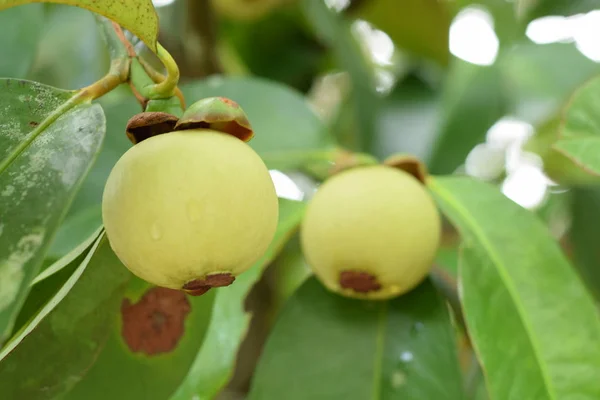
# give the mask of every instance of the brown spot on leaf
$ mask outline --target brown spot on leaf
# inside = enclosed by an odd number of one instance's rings
[[[229,273],[221,273],[217,274],[209,275],[202,279],[197,279],[186,283],[182,288],[184,290],[189,294],[195,296],[199,296],[205,293],[209,290],[214,287],[222,287],[227,286],[234,282],[235,277]]]
[[[122,303],[121,310],[123,324],[122,335],[125,342],[132,352],[141,352],[147,355],[153,355],[173,351],[184,333],[184,322],[191,309],[189,302],[185,294],[178,290],[157,287],[153,287],[147,291],[138,303],[132,304],[129,299],[125,298]]]
[[[358,271],[351,271],[347,270],[341,272],[339,282],[341,287],[347,289],[351,289],[357,292],[362,293],[366,293],[380,290],[382,286],[377,280],[375,276],[366,272]]]
[[[30,127],[37,127],[39,124],[40,123],[33,121],[31,121],[28,123]]]

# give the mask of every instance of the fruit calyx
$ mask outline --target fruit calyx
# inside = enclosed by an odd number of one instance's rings
[[[219,273],[215,274],[208,275],[203,279],[198,279],[187,282],[181,289],[193,296],[199,296],[205,293],[212,288],[217,287],[221,287],[228,286],[234,282],[235,278],[232,274],[228,273]]]
[[[184,113],[175,126],[175,130],[202,129],[208,129],[230,134],[245,142],[249,141],[254,135],[252,128],[245,113],[239,105],[234,101],[230,99],[222,97],[212,97],[199,100],[190,106]]]
[[[148,138],[173,131],[178,120],[178,118],[171,114],[163,112],[142,112],[135,115],[129,119],[126,129],[126,135],[133,144],[136,144]]]
[[[345,270],[340,273],[339,281],[340,287],[352,290],[359,293],[365,293],[379,291],[382,287],[375,276],[369,273],[363,271],[349,270]]]

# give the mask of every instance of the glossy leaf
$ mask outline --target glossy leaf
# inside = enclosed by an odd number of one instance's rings
[[[445,174],[454,172],[465,161],[466,157],[475,145],[485,140],[485,135],[490,127],[508,111],[508,100],[503,82],[503,78],[497,66],[478,66],[456,59],[453,64],[446,80],[443,96],[443,112],[437,138],[430,155],[428,165],[431,172],[437,174]]]
[[[490,397],[500,399],[597,399],[600,395],[600,381],[596,378],[600,367],[600,316],[590,295],[546,227],[535,215],[509,200],[494,186],[464,177],[447,177],[430,180],[429,185],[446,216],[456,225],[462,235],[463,247],[459,263],[460,294],[469,333],[486,375]]]
[[[600,235],[600,197],[600,189],[596,188],[580,188],[573,191],[573,200],[571,206],[572,223],[569,232],[569,237],[575,264],[578,268],[582,277],[590,290],[595,294],[596,299],[600,300],[600,252],[597,246],[597,242]]]
[[[103,234],[96,242],[89,254],[59,291],[5,349],[0,353],[0,392],[5,399],[53,399],[69,390],[86,372],[102,347],[111,329],[111,317],[120,305],[121,295],[131,274],[125,269],[111,250]]]
[[[101,207],[93,206],[65,219],[64,223],[59,228],[47,254],[45,259],[53,259],[57,260],[66,255],[79,244],[95,232],[102,224]]]
[[[600,0],[515,0],[516,13],[521,17],[530,20],[549,15],[564,15],[568,16],[580,13],[585,13],[596,9],[600,9]]]
[[[185,377],[193,362],[203,342],[209,323],[216,291],[212,290],[199,297],[186,296],[182,291],[159,288],[153,286],[133,276],[124,295],[119,300],[120,308],[113,309],[110,318],[111,331],[107,341],[94,364],[80,383],[62,399],[69,400],[104,400],[109,398],[135,400],[168,399]],[[110,377],[110,385],[107,385],[107,377]],[[129,307],[137,305],[135,309]]]
[[[43,0],[44,2],[69,5],[87,9],[91,11],[104,16],[114,21],[137,36],[148,45],[148,47],[156,51],[156,44],[158,33],[158,18],[151,0],[130,0],[126,1],[108,0]],[[42,0],[0,0],[0,10],[12,7],[38,2],[42,2]]]
[[[9,332],[19,309],[28,291],[29,283],[37,274],[48,246],[83,178],[94,160],[104,137],[105,121],[101,106],[85,104],[74,108],[62,115],[59,108],[73,96],[73,92],[64,91],[32,82],[6,79],[0,82],[0,189],[0,340]]]
[[[225,385],[232,376],[238,350],[246,334],[250,324],[251,316],[245,309],[245,299],[254,285],[260,278],[264,270],[273,260],[289,239],[298,226],[303,215],[304,203],[280,199],[280,209],[279,222],[275,237],[268,250],[252,268],[239,276],[231,286],[217,290],[213,311],[209,328],[206,338],[186,378],[171,400],[204,399],[213,399]]]
[[[450,57],[448,45],[451,18],[447,3],[434,0],[406,0],[399,2],[392,0],[357,1],[356,8],[352,8],[350,13],[354,17],[365,20],[387,33],[398,47],[411,53],[431,59],[442,65],[447,65]]]
[[[558,140],[552,147],[574,162],[584,172],[592,176],[600,176],[600,136],[594,137],[568,139]]]
[[[286,168],[285,157],[289,153],[307,152],[331,147],[332,141],[325,126],[312,109],[306,99],[298,92],[279,84],[256,78],[230,78],[212,77],[200,82],[184,85],[182,89],[189,104],[206,97],[221,96],[229,98],[235,101],[244,109],[255,132],[255,136],[249,143],[267,162],[269,167]],[[279,160],[276,165],[269,164],[268,159],[276,155]]]
[[[0,77],[11,77],[20,78],[25,77],[31,66],[34,60],[39,39],[40,39],[44,18],[44,9],[42,4],[33,4],[4,11],[0,13],[0,35],[3,39],[0,43],[0,53],[2,56],[0,59]]]
[[[302,0],[301,5],[308,21],[321,39],[330,47],[336,59],[338,66],[348,72],[352,83],[352,100],[353,110],[356,120],[356,140],[350,143],[342,143],[347,147],[368,152],[372,150],[374,138],[376,134],[378,116],[381,99],[377,94],[375,88],[375,72],[373,66],[367,59],[367,54],[360,45],[350,27],[350,23],[328,8],[325,2],[320,0]]]
[[[565,110],[562,124],[560,132],[562,138],[577,138],[593,136],[600,138],[600,76],[596,76],[578,89],[572,97]]]
[[[37,276],[31,283],[31,290],[20,310],[14,326],[13,333],[15,333],[24,327],[59,290],[71,276],[84,260],[90,250],[103,230],[99,229],[60,259],[50,265]]]
[[[435,399],[464,399],[456,351],[456,342],[445,304],[428,280],[409,293],[390,301],[368,301],[349,299],[330,292],[314,278],[309,278],[287,303],[269,337],[254,377],[249,400],[285,399],[290,400],[303,399],[326,400],[403,399],[410,400]]]

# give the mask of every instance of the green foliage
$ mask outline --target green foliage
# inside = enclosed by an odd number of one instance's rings
[[[390,301],[363,301],[343,298],[328,291],[314,277],[303,284],[287,303],[280,315],[267,343],[253,382],[250,399],[279,399],[284,392],[287,399],[416,399],[464,399],[454,343],[454,337],[445,305],[430,282],[425,282],[409,294]]]
[[[97,240],[90,252],[60,289],[34,317],[32,321],[13,338],[0,354],[0,374],[4,377],[0,382],[0,390],[6,398],[48,399],[55,398],[71,389],[87,371],[97,356],[111,329],[111,315],[119,309],[121,295],[131,275],[120,263],[110,248],[107,238],[102,234]],[[61,369],[56,367],[57,359],[62,363]]]
[[[33,62],[40,37],[44,20],[44,6],[40,4],[33,4],[10,9],[0,13],[0,33],[3,39],[0,45],[0,52],[3,56],[0,60],[0,76],[17,78],[24,77],[30,69]]]
[[[138,36],[142,40],[152,49],[156,51],[156,42],[158,34],[158,18],[152,4],[151,0],[132,0],[125,2],[89,0],[53,0],[43,2],[69,5],[84,8],[104,16],[115,21]],[[21,5],[39,2],[39,0],[0,0],[0,10]]]
[[[457,0],[358,0],[345,4],[319,0],[257,0],[255,13],[239,0],[181,1],[155,9],[151,0],[0,0],[0,233],[0,398],[81,400],[342,399],[597,400],[600,396],[600,311],[600,260],[597,248],[600,217],[600,64],[590,59],[579,41],[538,44],[526,36],[528,22],[546,15],[570,16],[600,9],[599,0]],[[177,84],[188,106],[204,98],[222,96],[240,104],[256,133],[249,143],[273,172],[279,199],[278,229],[267,251],[228,287],[214,288],[199,297],[181,291],[155,287],[130,274],[113,251],[103,229],[101,202],[106,180],[116,162],[133,145],[125,134],[128,121],[141,111],[168,112],[180,117],[183,111]],[[323,181],[346,168],[376,162],[398,153],[415,155],[433,175],[423,179],[444,217],[441,244],[430,277],[408,293],[388,301],[358,301],[331,293],[312,274],[297,236],[307,203]],[[452,19],[468,7],[489,11],[499,43],[497,58],[489,65],[476,65],[450,54]],[[472,150],[482,143],[500,154],[504,168],[489,182],[465,175]],[[544,180],[547,192],[539,205],[527,209],[507,197],[518,199],[508,182],[524,170]],[[530,138],[514,130],[491,139],[488,130],[506,116],[532,125]],[[536,181],[522,183],[519,195],[535,189]],[[372,28],[378,30],[372,38],[361,36]]]
[[[587,373],[600,368],[600,349],[595,345],[600,339],[600,317],[595,304],[559,247],[550,236],[546,227],[533,215],[504,197],[490,185],[466,178],[446,177],[430,181],[430,187],[444,212],[459,229],[463,241],[459,265],[460,294],[468,329],[487,377],[490,394],[495,398],[541,398],[556,399],[574,396],[590,399],[600,397],[600,383]],[[502,310],[502,318],[493,310]]]
[[[0,339],[4,340],[11,330],[18,311],[24,300],[29,288],[29,284],[38,272],[45,253],[77,189],[98,151],[104,136],[104,115],[99,105],[81,105],[65,113],[74,93],[26,81],[6,79],[0,81],[0,120],[4,121],[0,142],[0,185],[2,192],[0,199],[0,218],[2,229],[0,240],[1,261],[0,268],[1,293],[0,298]]]

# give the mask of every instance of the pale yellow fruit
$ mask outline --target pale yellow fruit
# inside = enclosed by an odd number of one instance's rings
[[[405,293],[420,283],[429,272],[439,245],[441,222],[438,210],[423,184],[407,172],[392,167],[377,165],[378,166],[357,167],[340,173],[327,180],[319,189],[308,206],[301,230],[301,242],[306,259],[320,281],[331,290],[350,297],[374,299],[387,299]],[[368,287],[357,290],[348,287],[348,277],[354,280],[350,285],[359,286],[364,284]],[[364,281],[367,275],[371,280]]]
[[[208,276],[221,273],[235,276],[247,270],[266,250],[274,235],[278,218],[278,202],[274,186],[267,168],[261,159],[246,143],[228,134],[207,130],[187,130],[155,136],[138,143],[124,154],[111,171],[104,190],[102,210],[105,229],[112,248],[126,267],[139,277],[158,286],[180,289],[189,282],[204,279]]]

